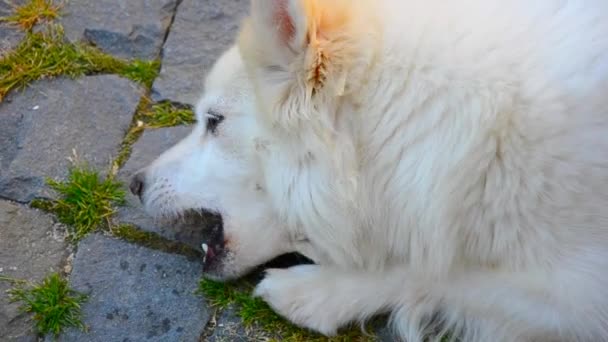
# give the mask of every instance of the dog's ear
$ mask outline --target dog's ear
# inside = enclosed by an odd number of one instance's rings
[[[357,42],[359,31],[364,29],[355,20],[359,17],[355,14],[359,0],[252,0],[250,17],[244,22],[239,41],[239,46],[246,64],[253,77],[260,100],[268,105],[264,111],[273,113],[273,119],[287,123],[295,118],[308,118],[319,106],[315,98],[323,97],[323,101],[343,94],[350,67],[356,62]]]
[[[262,43],[266,43],[270,49],[269,52],[281,54],[286,58],[291,54],[301,51],[304,47],[307,31],[307,16],[303,7],[303,1],[299,0],[252,0],[250,18],[253,30],[257,37]]]

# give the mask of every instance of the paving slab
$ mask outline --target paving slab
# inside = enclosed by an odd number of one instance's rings
[[[0,276],[22,279],[34,282],[39,282],[50,273],[60,271],[62,267],[62,263],[67,254],[68,246],[65,241],[65,231],[61,225],[55,223],[51,216],[40,211],[7,201],[0,201]],[[0,281],[0,341],[36,341],[36,335],[29,317],[20,313],[18,309],[18,303],[10,303],[6,291],[13,286],[9,282]]]
[[[4,22],[0,22],[0,56],[4,55],[9,51],[15,48],[23,38],[26,33],[14,25]],[[10,15],[12,11],[12,7],[10,3],[4,0],[0,0],[0,17],[5,17]],[[12,4],[15,5],[19,5],[24,3],[24,0],[20,0],[18,1],[13,1]]]
[[[26,203],[37,197],[53,198],[53,194],[44,183],[47,176],[56,179],[63,179],[67,176],[73,151],[77,154],[78,160],[100,170],[107,170],[112,159],[117,153],[139,102],[141,91],[139,87],[130,81],[113,75],[83,77],[75,80],[63,78],[36,82],[24,91],[9,94],[6,101],[0,104],[0,116],[4,122],[0,126],[0,197]]]
[[[234,42],[242,19],[249,10],[249,0],[224,0],[220,1],[206,0],[183,0],[179,6],[170,32],[162,52],[163,58],[161,71],[153,86],[152,98],[157,101],[168,100],[186,104],[194,105],[203,90],[203,83],[206,73],[212,66],[215,60]]]
[[[150,129],[145,130],[143,134],[132,147],[132,151],[130,156],[123,168],[118,172],[118,177],[127,186],[132,175],[155,160],[161,153],[167,150],[174,145],[191,132],[192,126],[177,126],[173,127]],[[202,230],[194,229],[192,225],[168,225],[157,222],[144,211],[138,198],[125,189],[127,193],[127,205],[118,209],[116,216],[118,222],[132,224],[143,230],[156,233],[168,239],[180,241],[186,243],[195,248],[200,248]]]
[[[69,1],[63,10],[61,22],[64,27],[66,36],[72,41],[85,41],[96,46],[105,52],[123,58],[132,58],[153,59],[158,57],[177,4],[177,0],[130,0],[126,1],[106,0],[97,0],[95,1]]]
[[[88,333],[72,328],[59,337],[59,341],[85,341],[89,342],[128,341],[198,341],[209,319],[209,314],[203,298],[194,294],[202,273],[202,265],[198,262],[188,261],[186,257],[152,250],[98,234],[92,234],[80,242],[74,261],[70,282],[73,289],[88,294],[89,299],[82,307],[84,322],[88,328]]]

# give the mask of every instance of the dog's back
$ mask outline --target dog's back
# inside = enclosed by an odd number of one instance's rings
[[[378,148],[368,166],[370,183],[387,173],[384,161],[395,160],[392,180],[384,187],[376,188],[371,202],[388,204],[390,216],[383,210],[377,220],[393,217],[406,218],[387,235],[388,250],[404,252],[400,256],[420,272],[443,274],[466,268],[458,280],[440,286],[435,299],[443,303],[445,321],[456,326],[467,326],[467,337],[477,340],[548,338],[581,339],[595,341],[608,339],[608,231],[608,47],[608,9],[604,1],[492,1],[470,0],[452,2],[432,1],[386,1],[383,49],[374,82],[382,89],[363,101],[374,107],[390,98],[390,104],[363,126],[371,128],[363,137]],[[404,335],[415,336],[420,320],[409,312],[400,322],[417,322],[401,325]],[[502,317],[493,327],[490,320],[481,325],[484,316]],[[407,248],[398,246],[409,241]]]
[[[432,327],[429,317],[439,317],[445,327],[457,329],[467,341],[503,341],[606,340],[608,336],[608,171],[608,19],[608,2],[603,0],[573,1],[549,0],[526,1],[476,0],[368,0],[352,1],[279,0],[254,2],[252,18],[242,33],[239,46],[252,76],[265,119],[283,138],[278,145],[289,145],[298,175],[282,175],[299,180],[289,189],[279,187],[268,190],[291,200],[275,204],[297,222],[313,246],[327,255],[317,273],[307,273],[307,284],[315,284],[314,299],[333,309],[321,310],[278,295],[267,298],[276,309],[301,324],[326,332],[349,320],[368,317],[381,309],[391,310],[396,328],[409,341],[418,341]],[[288,292],[301,280],[295,273],[265,280],[261,288]],[[349,290],[333,293],[332,283],[331,278]],[[315,210],[300,209],[292,204],[301,200]],[[292,173],[291,169],[283,168],[267,172]],[[323,270],[327,263],[336,269]]]

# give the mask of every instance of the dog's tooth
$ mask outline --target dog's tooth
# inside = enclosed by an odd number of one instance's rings
[[[201,246],[204,252],[203,259],[203,263],[205,263],[207,255],[208,249],[208,245],[206,243],[202,243],[202,245]]]

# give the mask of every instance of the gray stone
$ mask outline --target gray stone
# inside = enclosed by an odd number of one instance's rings
[[[3,56],[16,47],[26,34],[24,32],[4,24],[0,24],[0,56]]]
[[[202,273],[201,263],[188,261],[184,256],[174,255],[148,249],[94,233],[81,241],[74,261],[70,282],[73,289],[89,295],[88,301],[82,306],[83,319],[89,330],[85,332],[75,329],[67,330],[58,340],[63,341],[178,341],[198,341],[209,319],[208,311],[203,299],[194,294]]]
[[[131,153],[128,160],[118,174],[120,178],[127,179],[133,174],[144,167],[148,165],[152,162],[164,152],[173,146],[188,135],[192,130],[192,126],[175,126],[173,127],[146,129],[140,138],[133,144]]]
[[[130,0],[126,1],[106,0],[99,0],[95,1],[69,1],[66,6],[61,21],[64,27],[66,36],[72,41],[83,40],[93,44],[105,52],[123,58],[132,58],[153,59],[158,57],[169,26],[177,4],[177,0]]]
[[[0,104],[0,117],[4,118],[0,129],[0,197],[26,203],[36,197],[53,197],[45,183],[45,178],[64,179],[67,175],[70,164],[69,158],[76,152],[78,160],[100,170],[109,169],[111,158],[116,154],[138,104],[141,90],[131,82],[116,76],[92,76],[73,80],[61,78],[36,82],[23,92],[10,94],[6,102]]]
[[[0,201],[0,276],[38,282],[51,272],[60,271],[62,262],[67,254],[67,245],[64,238],[65,229],[53,221],[52,217],[39,211],[6,201]],[[0,281],[0,341],[35,341],[36,338],[32,323],[27,315],[21,314],[18,310],[18,303],[10,303],[6,291],[12,286],[9,282]]]
[[[192,127],[186,126],[177,126],[175,127],[152,129],[146,130],[140,139],[133,145],[131,154],[125,166],[119,171],[118,176],[126,186],[128,184],[132,175],[142,168],[148,165],[157,158],[160,154],[174,145],[192,131]],[[192,226],[186,225],[179,226],[175,225],[167,226],[153,220],[149,215],[144,212],[141,203],[137,197],[133,195],[127,190],[127,205],[119,209],[116,216],[119,222],[132,224],[144,230],[156,233],[168,239],[177,240],[186,243],[195,248],[199,249],[200,245],[202,230],[193,230]]]
[[[17,26],[4,22],[0,22],[0,56],[2,56],[11,50],[15,48],[25,35],[24,31],[20,30]],[[12,8],[10,4],[4,1],[0,1],[0,17],[5,17],[11,15]],[[18,5],[23,3],[25,1],[19,0],[21,1],[14,1],[12,5]]]
[[[249,0],[225,0],[221,1],[203,0],[183,0],[179,7],[167,41],[163,48],[163,61],[160,74],[153,86],[153,99],[158,101],[165,100],[170,100],[186,104],[194,105],[203,89],[203,81],[206,74],[215,61],[234,41],[241,21],[249,9]]]

